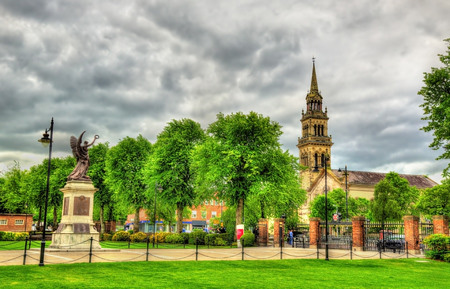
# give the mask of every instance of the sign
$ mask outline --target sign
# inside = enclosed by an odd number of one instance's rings
[[[236,232],[237,240],[241,240],[240,239],[242,236],[244,232],[244,225],[242,224],[240,224],[236,226]]]
[[[336,212],[334,215],[333,213],[333,220],[335,221],[339,221],[339,216]]]

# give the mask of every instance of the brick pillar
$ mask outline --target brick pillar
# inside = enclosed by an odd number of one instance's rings
[[[268,240],[268,220],[266,219],[260,218],[258,224],[258,235],[257,244],[260,246],[267,246]]]
[[[420,252],[420,248],[419,241],[420,243],[419,234],[419,217],[410,215],[403,217],[405,230],[405,242],[406,240],[408,246],[408,250],[412,250],[415,254],[419,254]]]
[[[274,247],[279,247],[280,245],[280,233],[284,241],[284,235],[285,219],[281,218],[275,218],[274,221],[274,238],[273,243],[274,241]],[[280,231],[281,228],[281,233]]]
[[[365,223],[365,217],[363,216],[355,216],[353,217],[352,218],[352,246],[354,251],[363,251],[364,249],[365,229],[364,227]]]
[[[449,217],[444,215],[441,215],[437,216],[433,216],[433,233],[436,234],[442,234],[449,235]]]
[[[321,234],[320,229],[320,218],[310,218],[309,239],[310,244],[310,248],[317,249],[318,244],[318,240],[320,243],[320,238]]]

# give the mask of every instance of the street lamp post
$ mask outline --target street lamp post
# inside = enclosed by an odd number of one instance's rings
[[[325,213],[326,231],[326,236],[325,240],[326,244],[325,245],[325,260],[329,261],[329,257],[328,234],[328,220],[327,193],[328,190],[327,185],[327,163],[329,159],[328,156],[325,156]]]
[[[155,190],[154,207],[154,230],[153,235],[154,233],[153,244],[153,248],[155,244],[156,232],[156,205],[157,195],[157,191],[161,192],[162,191],[162,187],[160,186],[155,182]]]
[[[345,180],[345,184],[346,200],[346,218],[348,222],[348,176],[347,165],[345,165],[344,172]],[[342,170],[343,169],[339,168],[338,172],[342,172]]]
[[[54,122],[52,117],[50,128],[45,130],[45,132],[40,140],[37,140],[40,142],[45,146],[49,145],[49,153],[47,173],[47,182],[45,198],[44,209],[44,218],[42,238],[41,244],[40,257],[39,266],[44,266],[45,243],[46,243],[45,237],[46,229],[46,223],[48,203],[49,185],[50,181],[51,159],[52,150],[53,134],[53,130]],[[49,134],[48,132],[50,132],[50,136]]]

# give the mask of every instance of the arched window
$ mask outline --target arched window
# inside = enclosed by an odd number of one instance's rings
[[[314,158],[315,163],[315,167],[318,167],[318,155],[319,154],[315,153]]]

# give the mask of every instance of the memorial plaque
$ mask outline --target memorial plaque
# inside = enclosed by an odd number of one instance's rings
[[[89,224],[85,223],[74,223],[73,225],[73,229],[75,234],[89,233],[90,232],[89,228]]]
[[[64,200],[64,204],[63,215],[68,215],[69,213],[69,199],[70,199],[69,197],[65,197]]]
[[[74,200],[74,208],[73,215],[84,216],[89,216],[90,200],[90,198],[88,197],[81,196],[79,197],[75,197]]]

